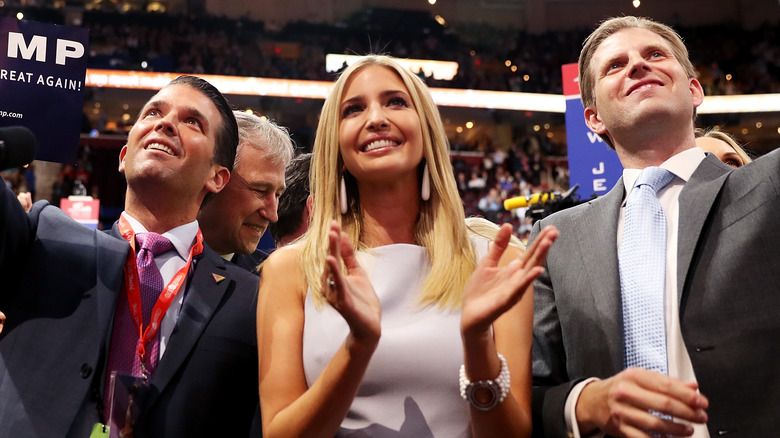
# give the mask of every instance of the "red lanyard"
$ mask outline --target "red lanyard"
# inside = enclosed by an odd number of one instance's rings
[[[118,223],[120,233],[129,242],[130,248],[125,265],[125,284],[131,315],[139,334],[140,343],[138,349],[138,354],[143,365],[145,361],[145,346],[156,334],[160,327],[160,323],[185,280],[189,271],[193,258],[203,252],[203,237],[199,228],[196,237],[196,241],[191,250],[185,266],[179,270],[164,288],[156,302],[152,311],[149,324],[144,331],[141,304],[140,289],[137,272],[135,245],[135,233],[125,217],[121,216]]]

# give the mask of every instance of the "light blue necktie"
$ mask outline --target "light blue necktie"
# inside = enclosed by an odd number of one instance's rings
[[[619,267],[622,298],[624,346],[624,367],[638,367],[668,374],[664,307],[666,240],[666,218],[656,194],[674,178],[673,173],[658,167],[649,167],[643,169],[629,195],[626,205],[623,233],[619,253]]]

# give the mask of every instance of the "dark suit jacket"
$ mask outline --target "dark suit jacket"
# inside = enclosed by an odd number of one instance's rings
[[[240,267],[256,275],[260,274],[258,267],[268,256],[268,254],[261,250],[257,249],[251,254],[234,254],[230,261]]]
[[[0,338],[0,437],[45,437],[86,436],[97,419],[97,395],[102,394],[105,362],[116,300],[123,281],[123,266],[129,245],[124,240],[109,234],[88,229],[72,220],[59,209],[44,202],[36,203],[28,216],[23,212],[13,193],[2,187],[0,191],[0,278],[4,279],[0,293],[0,306],[7,315],[7,325]],[[182,310],[166,350],[151,381],[155,394],[141,417],[137,436],[178,437],[246,436],[257,406],[257,353],[255,320],[257,278],[225,261],[210,249],[205,248],[190,277]]]
[[[780,353],[780,149],[732,172],[709,153],[684,187],[679,198],[679,233],[677,263],[678,290],[681,330],[701,391],[710,401],[708,428],[711,436],[775,436],[780,428],[780,375],[777,371]],[[619,212],[625,192],[622,178],[609,193],[585,204],[562,211],[535,224],[532,239],[546,225],[556,225],[561,235],[550,251],[544,272],[535,283],[535,310],[533,356],[533,407],[535,436],[565,437],[564,404],[570,390],[577,382],[589,377],[608,378],[623,369],[622,314],[618,271],[616,234]]]
[[[260,273],[259,265],[268,257],[268,254],[261,250],[257,249],[251,254],[234,254],[230,261],[241,268],[259,277]],[[252,438],[258,438],[262,437],[262,419],[258,403],[257,409],[254,416],[251,427],[249,436]]]

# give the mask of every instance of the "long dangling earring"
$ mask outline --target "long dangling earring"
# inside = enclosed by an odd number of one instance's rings
[[[423,173],[421,187],[421,197],[423,201],[428,201],[430,198],[430,179],[429,170],[427,162],[425,163]]]
[[[347,199],[346,186],[345,181],[343,173],[340,182],[340,194],[339,198],[340,206],[340,211],[342,215],[346,215],[348,210]]]

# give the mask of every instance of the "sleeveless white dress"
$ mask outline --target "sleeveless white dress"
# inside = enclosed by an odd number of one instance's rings
[[[359,260],[371,280],[382,306],[382,334],[355,399],[336,437],[369,437],[384,438],[403,437],[426,438],[431,437],[454,438],[471,436],[468,404],[459,396],[458,373],[463,361],[459,310],[443,310],[435,306],[421,308],[417,302],[420,288],[430,269],[425,247],[406,244],[393,244],[358,253]],[[319,311],[308,294],[305,304],[305,321],[303,339],[303,361],[307,384],[311,387],[348,335],[348,326],[340,314],[327,304]],[[472,238],[479,259],[486,253],[488,239]]]

